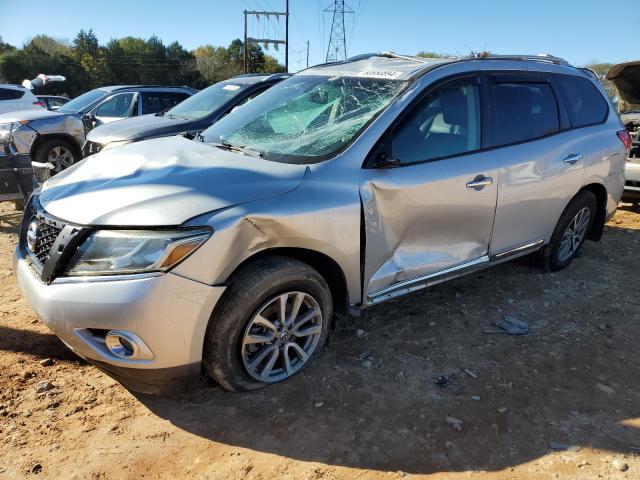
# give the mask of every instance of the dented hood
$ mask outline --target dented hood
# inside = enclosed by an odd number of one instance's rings
[[[161,226],[178,225],[197,215],[231,206],[285,193],[295,188],[302,181],[306,166],[276,163],[238,153],[225,151],[213,146],[179,137],[168,137],[112,148],[90,157],[55,176],[44,184],[39,200],[43,208],[52,215],[69,222],[87,225],[142,226]]]
[[[30,121],[53,117],[59,117],[65,115],[58,112],[48,110],[41,107],[25,110],[21,110],[0,114],[0,124],[6,123]]]
[[[640,108],[640,61],[635,61],[614,65],[607,74],[606,79],[614,83],[620,99],[620,111]]]

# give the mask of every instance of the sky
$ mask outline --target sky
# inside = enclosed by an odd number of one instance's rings
[[[462,55],[475,51],[487,51],[504,54],[527,54],[548,53],[565,58],[577,66],[593,62],[618,62],[640,59],[640,0],[617,0],[608,4],[602,0],[345,0],[354,13],[346,14],[347,55],[384,51],[412,54],[422,50]],[[167,44],[176,40],[189,50],[204,44],[227,45],[235,38],[243,38],[243,10],[284,10],[285,0],[199,0],[195,2],[167,0],[32,0],[26,3],[14,0],[0,0],[0,35],[4,41],[18,46],[39,33],[70,41],[80,29],[93,29],[101,43],[124,36],[158,36]],[[325,61],[331,26],[331,13],[322,11],[333,4],[333,0],[290,0],[290,71],[306,67],[306,42],[309,42],[310,66]],[[249,20],[249,37],[284,37],[284,21],[277,25],[273,17],[267,22],[265,18]],[[272,46],[268,52],[284,62],[283,48],[277,53]]]

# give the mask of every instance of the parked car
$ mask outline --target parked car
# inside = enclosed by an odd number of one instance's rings
[[[534,252],[542,269],[555,272],[571,264],[586,239],[600,240],[606,220],[613,215],[623,190],[628,135],[594,75],[551,56],[488,56],[453,59],[421,59],[388,54],[367,55],[308,69],[280,83],[203,132],[203,142],[178,136],[149,140],[102,151],[51,179],[34,195],[25,215],[14,264],[20,288],[41,319],[74,351],[112,374],[130,388],[149,392],[182,387],[186,379],[204,370],[228,390],[251,390],[290,378],[319,353],[335,315],[345,315],[471,272]]]
[[[56,110],[70,101],[68,97],[63,96],[45,95],[38,95],[37,97],[40,101],[44,103],[45,108],[49,110]]]
[[[623,196],[627,199],[636,201],[640,199],[640,61],[634,61],[620,64],[613,66],[605,77],[614,83],[618,93],[618,107],[622,121],[631,138],[631,148],[625,170],[626,182]]]
[[[195,93],[195,90],[185,87],[127,86],[111,86],[92,90],[68,102],[54,112],[41,108],[0,114],[0,128],[12,126],[12,146],[17,157],[26,157],[47,169],[51,167],[53,175],[70,166],[81,158],[81,150],[86,138],[86,133],[95,126],[133,116],[157,112],[174,105]]]
[[[100,126],[89,133],[83,151],[84,156],[96,153],[106,147],[120,146],[131,142],[183,133],[192,137],[209,127],[218,120],[290,75],[282,73],[270,75],[241,75],[225,81],[219,82],[199,92],[187,100],[166,111],[124,120],[118,123]]]
[[[35,110],[40,111],[45,106],[43,102],[37,98],[34,94],[23,86],[10,84],[0,84],[0,114],[8,112],[14,112],[26,110]]]

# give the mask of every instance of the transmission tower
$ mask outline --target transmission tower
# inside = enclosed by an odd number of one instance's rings
[[[345,2],[345,0],[334,0],[333,4],[333,8],[328,8],[324,11],[333,13],[330,37],[327,51],[326,62],[333,62],[347,59],[346,44],[345,19],[345,14],[354,13]]]

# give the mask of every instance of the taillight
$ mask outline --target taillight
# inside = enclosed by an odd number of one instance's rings
[[[45,103],[41,101],[35,101],[34,100],[33,105],[38,106],[45,108],[46,108]]]
[[[627,149],[631,149],[632,143],[632,141],[630,133],[626,130],[622,130],[617,132],[617,135]]]

